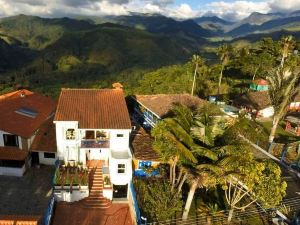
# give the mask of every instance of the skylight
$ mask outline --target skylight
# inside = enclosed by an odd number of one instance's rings
[[[39,113],[34,110],[29,108],[23,107],[15,111],[17,113],[28,117],[35,118],[36,118],[36,117],[38,114]]]

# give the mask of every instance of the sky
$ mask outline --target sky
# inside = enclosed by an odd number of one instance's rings
[[[57,17],[77,15],[99,16],[108,15],[127,15],[132,12],[141,13],[158,13],[170,17],[181,19],[186,19],[206,15],[215,15],[221,18],[234,21],[240,20],[248,16],[253,12],[267,13],[272,12],[290,12],[300,10],[300,0],[0,0],[0,17],[11,16],[21,14],[42,16],[43,17]]]

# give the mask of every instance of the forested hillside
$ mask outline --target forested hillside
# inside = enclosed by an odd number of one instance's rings
[[[275,40],[279,40],[283,35],[292,35],[299,39],[300,34],[298,30],[297,13],[289,15],[267,15],[254,13],[242,21],[235,23],[224,20],[217,17],[202,17],[191,20],[180,21],[158,15],[135,15],[115,17],[98,17],[58,18],[53,19],[22,15],[0,19],[0,93],[6,92],[23,87],[42,92],[56,97],[62,87],[110,87],[112,82],[119,81],[125,83],[127,93],[164,93],[189,92],[193,70],[193,65],[189,63],[193,54],[198,54],[203,57],[206,65],[205,70],[199,75],[198,94],[205,96],[209,94],[216,94],[218,89],[227,94],[239,93],[247,85],[244,81],[250,79],[240,69],[241,62],[235,61],[244,48],[247,53],[258,51],[261,47],[262,38],[271,37]],[[235,49],[230,53],[230,63],[224,70],[224,81],[219,88],[217,84],[221,67],[218,47],[224,44],[231,44]],[[235,36],[242,36],[235,39],[229,36],[230,32]],[[281,30],[284,26],[289,30]],[[256,32],[259,27],[261,32]],[[247,21],[253,23],[247,25]]]

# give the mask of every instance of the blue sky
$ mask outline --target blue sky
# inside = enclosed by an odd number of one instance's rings
[[[158,13],[167,16],[179,19],[186,19],[206,15],[215,15],[228,20],[240,20],[248,16],[253,12],[267,13],[270,12],[289,12],[297,10],[300,10],[300,0],[0,0],[0,17],[10,16],[20,14],[35,15],[47,17],[54,17],[74,15],[74,14],[99,16],[108,15],[127,15],[131,12],[146,13]]]

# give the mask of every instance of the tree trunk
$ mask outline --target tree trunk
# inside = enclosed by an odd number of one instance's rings
[[[212,217],[208,215],[207,218],[207,225],[211,225],[212,223]]]
[[[194,181],[191,186],[190,189],[187,200],[186,201],[185,207],[182,217],[183,220],[187,220],[188,216],[192,201],[193,201],[194,194],[197,188],[198,182],[196,181]]]
[[[274,116],[272,126],[269,137],[269,142],[270,146],[272,144],[275,137],[276,132],[279,121],[279,118],[275,117],[277,116]]]
[[[180,170],[179,174],[175,183],[175,186],[179,186],[178,185],[182,177],[183,173],[183,168],[180,168]]]
[[[228,219],[228,223],[229,225],[231,221],[233,216],[234,209],[232,207],[229,211]]]
[[[193,97],[194,93],[195,85],[197,70],[198,70],[198,63],[196,63],[196,65],[194,73],[193,81],[191,94]]]
[[[170,183],[172,183],[172,176],[173,172],[172,174],[173,168],[172,170],[173,166],[173,163],[168,164],[170,165],[169,171],[169,175]]]
[[[183,185],[187,177],[187,174],[185,173],[179,184],[177,188],[177,193],[178,195],[181,191]]]
[[[255,70],[254,74],[252,78],[252,80],[254,80],[256,76],[257,72],[259,68],[258,66]]]
[[[173,164],[172,173],[171,189],[171,191],[173,191],[175,187],[176,173],[176,166],[178,161],[178,157],[175,157]]]
[[[224,66],[223,64],[222,66],[219,78],[218,85],[218,96],[220,93],[220,88],[222,81]]]
[[[281,61],[280,67],[281,66],[282,69],[284,65],[285,58],[283,55]]]

